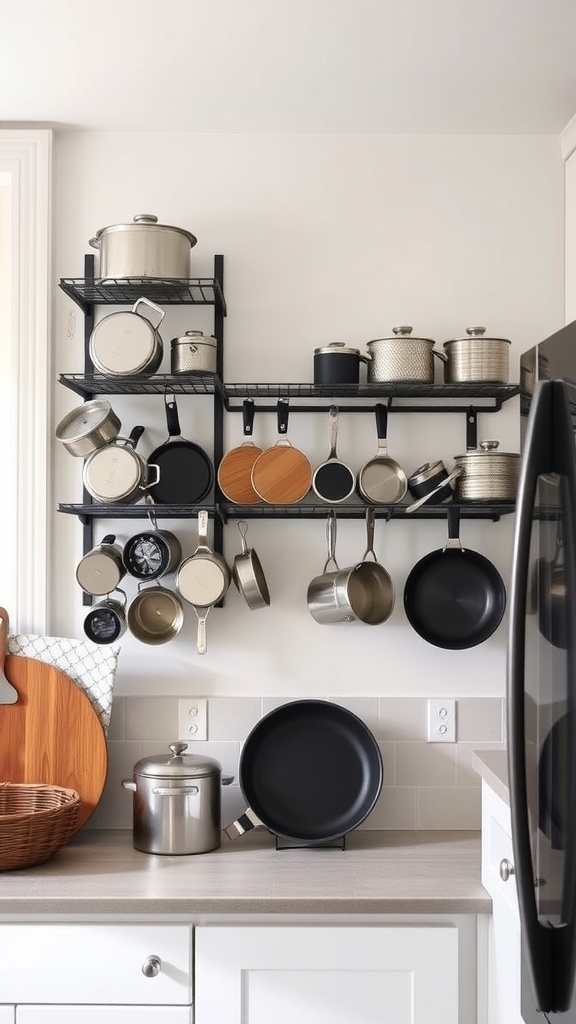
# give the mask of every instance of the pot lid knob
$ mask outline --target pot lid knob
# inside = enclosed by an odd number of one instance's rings
[[[475,327],[470,327],[466,329],[466,334],[470,337],[481,337],[486,333],[486,328],[481,326],[477,326]]]
[[[188,744],[185,742],[177,741],[169,745],[169,749],[173,752],[174,757],[180,756],[187,750]]]
[[[133,223],[158,223],[158,218],[156,215],[148,214],[138,214],[133,217]]]
[[[483,451],[487,452],[494,451],[499,447],[499,441],[495,440],[485,440],[480,443],[480,447]]]
[[[392,328],[394,335],[402,337],[408,337],[412,333],[413,327],[411,326],[398,326]]]

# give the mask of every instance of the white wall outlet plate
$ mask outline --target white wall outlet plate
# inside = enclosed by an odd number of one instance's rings
[[[428,704],[428,742],[441,742],[454,743],[456,739],[456,699],[429,699]]]
[[[208,736],[207,723],[207,700],[203,698],[190,698],[188,699],[179,699],[179,725],[178,740],[187,742],[194,741],[207,740]]]

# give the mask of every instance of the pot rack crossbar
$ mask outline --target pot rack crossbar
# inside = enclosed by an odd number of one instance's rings
[[[84,278],[62,278],[58,285],[84,312],[84,373],[60,373],[59,382],[87,401],[97,395],[141,395],[160,394],[213,395],[213,464],[217,468],[224,454],[224,412],[241,412],[243,399],[253,399],[257,412],[277,413],[278,400],[290,402],[290,414],[326,412],[336,398],[341,413],[374,413],[377,402],[386,402],[389,411],[400,413],[456,413],[465,416],[466,450],[477,447],[477,415],[500,411],[504,403],[520,394],[519,384],[449,384],[376,383],[318,386],[311,383],[226,383],[224,372],[224,318],[227,312],[224,294],[224,256],[214,255],[214,277],[168,280],[153,278],[99,279],[94,276],[95,254],[84,255]],[[95,323],[94,308],[98,305],[131,305],[143,295],[162,305],[205,305],[214,307],[214,336],[217,342],[217,374],[187,376],[170,374],[112,377],[97,373],[89,355],[89,342]],[[248,518],[312,519],[326,516],[330,507],[309,496],[296,505],[237,505],[227,501],[215,482],[212,498],[201,505],[164,505],[155,507],[157,518],[194,518],[203,507],[214,521],[214,549],[223,553],[223,526],[229,519]],[[58,511],[77,515],[83,526],[83,554],[93,548],[93,522],[95,518],[146,518],[149,506],[144,503],[103,505],[95,502],[84,488],[81,504],[59,504]],[[446,516],[446,505],[425,505],[410,516],[405,512],[410,500],[398,504],[375,506],[375,515],[380,518],[438,519]],[[495,521],[515,510],[512,503],[467,502],[461,509],[462,517]],[[367,505],[355,499],[337,505],[339,519],[364,518]],[[84,594],[84,604],[92,603],[91,595]]]

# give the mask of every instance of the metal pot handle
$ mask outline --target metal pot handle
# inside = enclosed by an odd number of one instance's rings
[[[264,824],[251,808],[247,808],[244,814],[227,826],[224,830],[229,839],[233,840],[253,828],[263,825]]]
[[[378,560],[373,547],[374,541],[375,518],[374,507],[370,505],[366,510],[366,523],[367,545],[366,549],[362,558],[362,562],[366,561],[368,555],[371,554],[373,556],[374,562],[378,563]]]
[[[221,779],[221,783],[224,787],[225,786],[231,785],[234,781],[234,776],[224,775]]]
[[[169,787],[153,787],[152,791],[153,795],[172,797],[184,795],[197,795],[200,789],[196,786],[191,786],[187,787],[181,787],[177,788]]]
[[[327,516],[326,525],[326,536],[328,556],[323,569],[323,573],[327,572],[330,563],[331,561],[338,572],[339,568],[335,555],[337,529],[336,516],[333,509]]]
[[[138,312],[138,306],[141,304],[145,304],[161,315],[155,330],[159,327],[166,314],[164,310],[146,297],[140,297],[133,305],[131,312],[141,316]]]
[[[155,479],[149,481],[145,484],[139,485],[141,490],[145,491],[152,487],[156,486],[160,480],[160,467],[158,464],[146,463],[148,471],[152,470],[156,470]]]
[[[132,780],[123,779],[121,782],[121,786],[125,789],[135,792],[137,787],[136,788],[136,783]]]

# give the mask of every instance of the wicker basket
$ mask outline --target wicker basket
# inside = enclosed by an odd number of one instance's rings
[[[51,785],[37,784],[0,783],[0,870],[11,870],[39,864],[47,860],[72,837],[76,828],[76,821],[81,799],[77,791]]]

